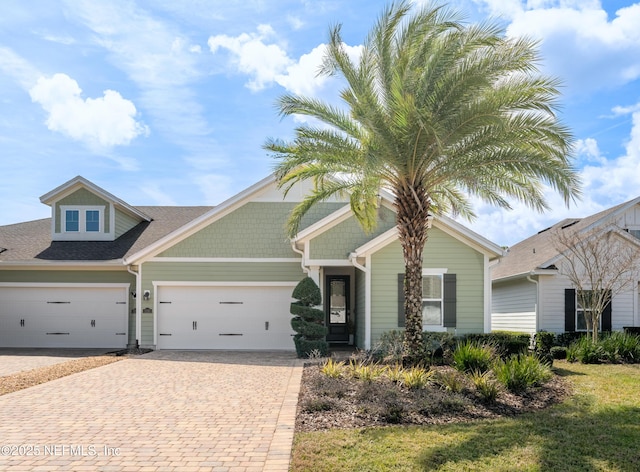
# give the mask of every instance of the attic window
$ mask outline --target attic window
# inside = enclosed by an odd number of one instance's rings
[[[63,232],[72,234],[97,233],[102,232],[102,224],[104,207],[93,207],[79,206],[75,207],[65,206],[61,206],[61,218],[62,216],[61,227]]]

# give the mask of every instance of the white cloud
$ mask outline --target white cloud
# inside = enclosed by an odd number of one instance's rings
[[[126,145],[139,135],[147,133],[147,128],[136,120],[136,109],[134,104],[121,96],[118,92],[111,90],[105,90],[103,97],[82,99],[81,95],[82,91],[75,80],[64,74],[56,74],[49,78],[41,77],[29,91],[32,101],[39,103],[48,114],[46,124],[50,130],[60,132],[75,140],[82,141],[92,146],[107,148],[118,145]]]
[[[281,45],[264,42],[270,37],[275,36],[274,30],[268,25],[259,25],[257,33],[243,33],[235,37],[220,35],[210,37],[208,43],[211,51],[214,55],[222,48],[230,52],[231,57],[230,61],[237,71],[252,77],[246,85],[251,91],[258,91],[277,83],[293,94],[313,96],[323,87],[330,78],[326,76],[318,76],[318,72],[322,64],[326,49],[325,43],[318,45],[308,53],[303,55],[297,60],[289,57],[286,51]],[[351,46],[344,44],[345,50],[352,60],[357,61],[361,54],[362,46]]]
[[[273,29],[268,25],[259,25],[257,33],[244,33],[235,37],[224,35],[211,36],[207,42],[213,55],[221,48],[228,50],[231,54],[231,62],[239,72],[249,75],[253,78],[246,85],[251,91],[258,91],[272,84],[281,73],[293,62],[281,46],[273,43],[267,45],[264,41],[274,34]]]
[[[288,15],[287,16],[287,22],[289,23],[293,30],[299,30],[303,27],[305,23],[298,17],[290,14]]]
[[[0,47],[0,70],[12,78],[24,88],[28,88],[34,85],[36,80],[41,74],[38,70],[12,50],[5,47]]]
[[[212,174],[200,174],[193,177],[194,182],[198,185],[205,198],[205,203],[209,205],[216,205],[229,198],[234,194],[232,187],[232,179],[226,175]]]
[[[540,40],[544,66],[547,70],[563,79],[569,92],[586,94],[602,88],[611,88],[640,78],[640,2],[617,10],[611,19],[599,1],[593,0],[483,0],[472,0],[490,13],[507,21],[507,36],[527,36]]]
[[[580,157],[584,157],[585,160],[591,162],[596,162],[602,164],[606,164],[606,159],[601,153],[596,140],[592,138],[588,138],[583,140],[584,139],[577,140],[575,144],[575,148],[576,154]]]

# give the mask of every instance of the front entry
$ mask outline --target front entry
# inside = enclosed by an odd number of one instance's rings
[[[326,339],[329,342],[348,342],[349,340],[350,302],[349,298],[350,290],[349,283],[351,278],[346,275],[328,275],[325,281],[325,302],[326,324],[329,330]]]

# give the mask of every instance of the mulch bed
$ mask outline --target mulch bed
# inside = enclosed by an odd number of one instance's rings
[[[368,382],[347,377],[331,378],[321,373],[319,364],[307,364],[304,369],[296,419],[296,431],[303,432],[340,428],[356,428],[397,424],[414,425],[442,424],[512,416],[542,409],[561,402],[572,393],[570,385],[566,380],[556,375],[552,380],[541,386],[516,394],[503,390],[494,403],[484,402],[469,386],[458,393],[447,391],[436,385],[430,385],[423,389],[410,390],[402,387],[385,378],[381,378]],[[433,367],[443,371],[452,367]]]

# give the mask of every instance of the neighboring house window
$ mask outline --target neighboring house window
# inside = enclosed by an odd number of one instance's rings
[[[79,210],[65,210],[65,232],[79,232]]]
[[[576,291],[576,331],[587,331],[587,321],[592,315],[592,308],[589,304],[589,300],[591,300],[591,291],[585,291],[583,297],[578,296],[580,292]],[[601,330],[602,320],[602,315],[599,321],[600,321],[598,329]],[[584,304],[581,300],[582,297]]]
[[[443,287],[441,274],[437,275],[423,275],[423,296],[422,300],[423,304],[423,325],[440,326],[442,325],[442,314],[443,298],[442,287]]]
[[[100,212],[97,210],[86,210],[86,232],[98,232],[100,228]]]
[[[76,233],[80,235],[87,233],[98,233],[102,231],[102,220],[104,212],[103,207],[84,207],[80,206],[71,208],[62,206],[61,213],[63,220],[61,225],[64,233]]]
[[[565,332],[586,331],[586,322],[585,315],[589,315],[592,307],[581,304],[576,289],[565,289]],[[609,292],[609,301],[604,308],[600,318],[600,325],[599,329],[602,331],[611,331],[612,327],[612,310],[611,295]]]

